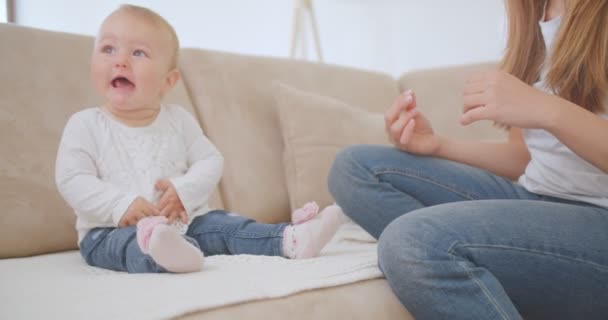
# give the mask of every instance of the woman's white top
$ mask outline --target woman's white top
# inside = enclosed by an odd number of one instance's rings
[[[524,139],[531,156],[531,160],[527,166],[524,173],[519,179],[519,183],[528,190],[535,193],[573,200],[583,201],[608,208],[608,174],[599,169],[577,155],[548,131],[537,129],[522,129]],[[539,22],[548,53],[552,50],[552,45],[563,19],[559,17],[545,22]],[[540,81],[533,86],[553,94],[552,90],[545,85],[545,80],[548,68],[544,66]],[[608,113],[602,113],[601,117],[608,120]]]

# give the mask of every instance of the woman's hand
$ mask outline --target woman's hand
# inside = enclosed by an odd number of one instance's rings
[[[544,101],[547,94],[525,83],[519,79],[503,71],[493,71],[484,73],[475,74],[469,78],[465,86],[463,96],[464,106],[460,124],[467,125],[480,120],[491,120],[499,124],[522,128],[542,128],[549,114]]]
[[[421,155],[433,155],[438,152],[440,145],[440,139],[435,135],[430,123],[426,117],[416,109],[416,98],[413,91],[409,90],[398,96],[393,104],[385,113],[385,127],[389,140],[395,147],[408,152]]]

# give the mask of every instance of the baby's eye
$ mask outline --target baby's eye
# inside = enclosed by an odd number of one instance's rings
[[[147,54],[142,50],[138,49],[133,52],[134,57],[135,56],[140,57],[147,57]]]
[[[101,50],[102,53],[109,54],[115,53],[116,49],[113,47],[109,45],[105,45],[107,46],[103,46]]]

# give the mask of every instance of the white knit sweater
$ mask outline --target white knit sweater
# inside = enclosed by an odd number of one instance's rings
[[[223,158],[217,149],[204,135],[199,125],[192,115],[179,106],[168,105],[162,107],[156,119],[150,125],[143,127],[129,127],[117,121],[100,108],[91,108],[75,113],[69,120],[64,130],[58,152],[56,164],[56,184],[62,196],[75,211],[77,218],[76,226],[80,241],[89,230],[96,227],[116,227],[129,206],[138,195],[155,204],[158,199],[154,187],[157,180],[167,178],[172,182],[191,220],[195,217],[209,211],[208,200],[221,176],[223,167]]]

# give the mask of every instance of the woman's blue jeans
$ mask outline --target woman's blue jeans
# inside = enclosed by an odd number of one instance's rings
[[[221,210],[214,210],[193,219],[186,232],[185,239],[198,248],[202,250],[205,256],[224,254],[245,254],[275,256],[282,256],[282,242],[284,228],[289,224],[285,223],[275,224],[263,224],[247,218]],[[124,228],[95,228],[88,232],[80,244],[80,252],[89,265],[117,271],[123,271],[131,273],[151,273],[166,272],[166,270],[154,262],[152,258],[141,251],[136,239],[136,227],[132,226]]]
[[[394,292],[416,319],[524,319],[608,319],[608,209],[588,204],[534,194],[513,182],[477,168],[437,158],[415,156],[391,147],[377,146],[353,146],[339,153],[329,174],[329,188],[337,203],[352,219],[379,240],[379,264]]]

